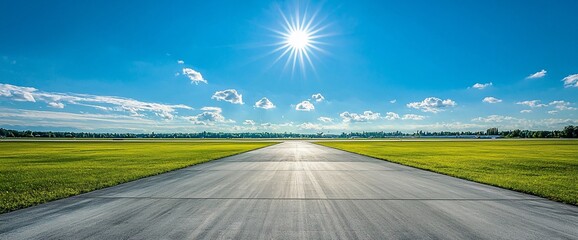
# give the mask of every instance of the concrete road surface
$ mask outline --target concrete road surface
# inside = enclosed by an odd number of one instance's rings
[[[578,207],[558,203],[532,196],[437,174],[320,146],[308,142],[288,141],[274,146],[81,195],[5,214],[0,215],[0,239],[578,239]]]

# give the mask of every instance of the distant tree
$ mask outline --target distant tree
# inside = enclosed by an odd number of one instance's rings
[[[521,130],[517,129],[513,131],[507,136],[512,138],[516,138],[520,137],[521,133]]]
[[[576,130],[574,126],[570,125],[568,126],[566,126],[563,131],[563,137],[570,138],[574,138],[578,136],[578,134],[575,135]]]

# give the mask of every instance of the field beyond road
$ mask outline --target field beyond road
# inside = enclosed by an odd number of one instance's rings
[[[406,165],[461,178],[527,193],[570,204],[578,205],[578,140],[481,140],[479,141],[338,141],[316,142],[318,144]]]
[[[0,213],[6,212],[110,186],[141,178],[244,152],[274,144],[270,142],[246,142],[238,141],[216,142],[204,142],[200,141],[190,142],[129,142],[89,141],[47,142],[0,142]]]

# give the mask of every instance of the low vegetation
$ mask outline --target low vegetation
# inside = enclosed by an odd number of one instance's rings
[[[270,142],[170,142],[133,142],[107,141],[39,142],[0,142],[0,213],[6,212],[98,189],[200,163],[274,144]]]
[[[532,194],[571,204],[578,205],[578,141],[574,140],[479,140],[477,141],[338,141],[318,142],[318,144],[361,154],[389,161],[432,171],[474,181]]]

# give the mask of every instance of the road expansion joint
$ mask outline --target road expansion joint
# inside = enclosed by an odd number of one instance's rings
[[[421,199],[417,198],[257,198],[229,197],[205,197],[207,198],[199,197],[138,197],[116,196],[77,196],[72,198],[93,199],[134,199],[167,200],[272,200],[293,201],[291,200],[300,201],[321,201],[325,200],[330,201],[550,201],[546,199],[536,198],[514,198],[510,199],[506,198],[502,199],[498,198],[492,199],[463,199],[441,198],[425,198]]]
[[[258,170],[252,169],[254,170],[248,170],[230,169],[232,170],[224,169],[209,169],[197,170],[191,169],[189,170],[184,170],[186,171],[203,172],[224,171],[230,172],[231,171],[236,172],[247,171],[249,172],[254,171],[258,172],[259,171],[287,171],[285,172],[300,171],[321,172],[350,172],[363,171],[378,172],[382,171],[387,172],[417,172],[420,170],[386,170],[388,169],[382,170],[371,170],[367,169],[357,170],[318,170],[306,169],[284,170],[272,169]]]

